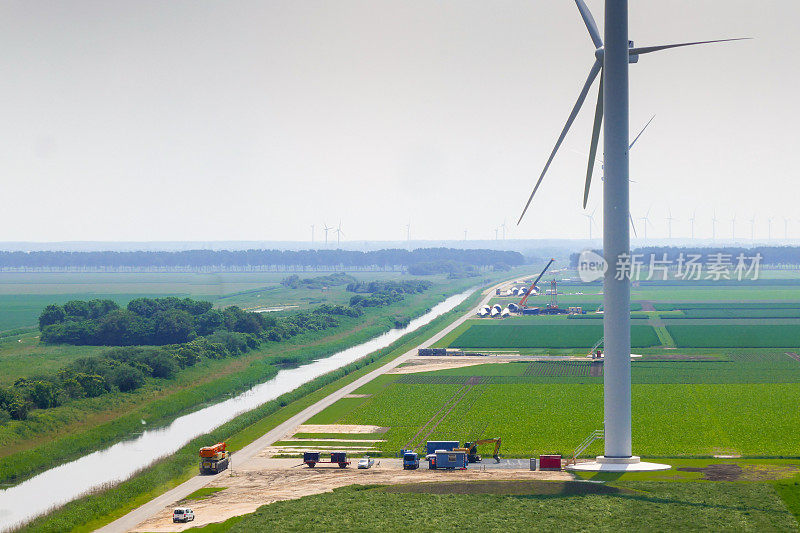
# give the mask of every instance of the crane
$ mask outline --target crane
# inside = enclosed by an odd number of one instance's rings
[[[537,284],[542,277],[555,259],[552,257],[548,263],[526,292],[518,304],[521,309],[524,309],[528,298],[535,288]]]

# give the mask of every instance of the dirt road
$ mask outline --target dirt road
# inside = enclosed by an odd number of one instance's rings
[[[226,520],[231,517],[253,512],[260,506],[282,500],[294,499],[313,494],[328,492],[336,488],[353,484],[395,484],[438,481],[537,480],[572,480],[573,476],[565,472],[551,472],[497,469],[456,471],[428,470],[424,465],[422,469],[411,471],[403,470],[399,459],[381,459],[381,464],[368,470],[358,470],[352,466],[348,469],[293,467],[299,463],[297,459],[265,459],[249,461],[249,468],[234,470],[233,474],[218,477],[208,486],[226,488],[205,499],[187,503],[195,512],[196,520],[188,524],[173,524],[171,520],[172,507],[164,508],[136,527],[135,532],[166,532],[183,531],[189,528]]]
[[[340,399],[376,378],[406,362],[417,353],[417,346],[404,354],[336,391],[274,428],[249,445],[233,454],[231,460],[234,471],[248,471],[248,461],[257,456],[261,450],[293,432],[295,428]],[[96,531],[104,533],[118,533],[132,530],[146,520],[161,513],[193,492],[224,477],[230,479],[227,472],[213,476],[196,476]],[[495,295],[495,288],[508,284],[503,282],[484,291],[482,300],[477,306],[433,336],[419,345],[418,347],[427,347],[435,343],[476,313],[478,308],[486,304]],[[157,531],[152,528],[148,531]]]

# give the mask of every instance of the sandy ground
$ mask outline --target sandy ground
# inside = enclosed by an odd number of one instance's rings
[[[484,470],[448,471],[428,470],[426,463],[420,470],[412,471],[403,470],[399,459],[381,459],[379,464],[369,470],[357,470],[353,464],[347,470],[334,467],[318,467],[313,469],[298,465],[297,459],[261,459],[248,462],[242,470],[234,467],[233,471],[214,480],[208,487],[224,487],[226,489],[202,500],[179,503],[193,508],[196,520],[187,524],[173,524],[171,519],[173,506],[166,508],[138,526],[134,531],[143,532],[164,532],[183,531],[189,528],[226,520],[234,516],[253,512],[259,507],[276,501],[294,499],[309,495],[330,491],[335,488],[353,484],[395,484],[432,481],[477,480],[572,480],[573,476],[565,472],[548,472],[521,470]]]
[[[304,424],[296,427],[291,433],[292,435],[298,433],[351,433],[355,434],[368,433],[381,433],[386,432],[389,428],[371,425],[357,425],[335,424]]]

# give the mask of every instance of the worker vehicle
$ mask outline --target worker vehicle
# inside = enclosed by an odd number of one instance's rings
[[[321,452],[304,452],[303,457],[303,463],[307,465],[308,467],[313,468],[318,464],[333,464],[337,465],[341,468],[345,468],[352,463],[347,458],[346,452],[330,452],[330,460],[321,460]]]
[[[175,508],[173,512],[173,523],[181,522],[185,522],[192,521],[195,519],[194,511],[190,508],[182,507],[180,508]]]
[[[229,467],[230,459],[230,454],[226,449],[226,443],[222,442],[209,446],[200,448],[199,454],[200,458],[199,465],[200,474],[217,474],[223,471]]]
[[[403,470],[414,470],[419,468],[420,464],[419,455],[411,450],[402,450],[401,454],[403,461]]]
[[[374,464],[374,459],[367,457],[360,459],[357,465],[358,470],[359,469],[367,469],[371,468]]]
[[[472,442],[465,442],[463,448],[457,448],[453,451],[463,451],[467,456],[468,463],[482,462],[482,456],[478,454],[477,446],[483,444],[494,443],[495,445],[493,457],[498,464],[500,462],[499,453],[501,442],[501,438],[492,438],[488,439],[483,439]]]

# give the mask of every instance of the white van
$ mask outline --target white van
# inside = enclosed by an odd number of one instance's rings
[[[193,521],[195,517],[192,509],[188,508],[175,508],[173,514],[173,522],[184,522]]]

